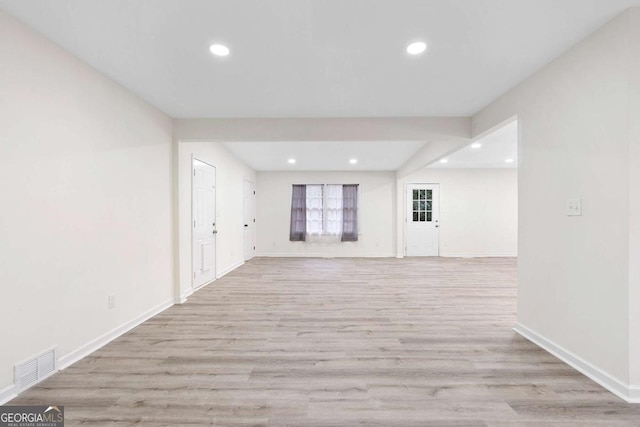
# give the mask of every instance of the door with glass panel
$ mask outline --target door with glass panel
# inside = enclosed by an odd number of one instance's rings
[[[405,236],[405,256],[439,256],[439,184],[407,184],[407,200]]]

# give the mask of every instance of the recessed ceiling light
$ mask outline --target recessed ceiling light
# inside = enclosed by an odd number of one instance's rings
[[[291,159],[288,159],[288,163],[291,164],[295,164],[296,162],[297,161],[293,158],[289,158]]]
[[[472,148],[476,149],[481,147],[483,145],[480,143],[474,143],[471,145],[471,149]]]
[[[212,44],[210,47],[211,54],[212,53],[217,56],[225,56],[229,55],[230,51],[228,47],[224,45],[220,44]]]
[[[423,53],[426,49],[427,45],[423,42],[415,42],[410,44],[409,44],[406,49],[407,53],[411,54],[412,55],[417,55]]]
[[[505,159],[505,162],[508,163],[513,163],[514,161],[514,159],[513,158],[512,158]]]
[[[353,158],[349,160],[349,163],[352,164],[357,164],[358,162],[358,160],[354,158]]]
[[[440,163],[444,164],[448,162],[449,161],[445,158],[444,158],[440,160]]]

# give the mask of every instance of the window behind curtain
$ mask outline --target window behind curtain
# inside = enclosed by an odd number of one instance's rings
[[[326,233],[330,235],[339,236],[342,234],[343,220],[343,196],[342,185],[327,185],[326,188],[327,192],[326,203]]]
[[[306,185],[306,233],[312,235],[317,235],[323,233],[323,185]]]
[[[358,240],[358,185],[293,185],[292,197],[290,239],[292,241],[306,241],[310,235],[312,242],[320,242],[341,241],[345,242]]]

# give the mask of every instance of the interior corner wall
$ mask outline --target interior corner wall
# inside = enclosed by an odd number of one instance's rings
[[[630,120],[629,185],[629,218],[630,222],[629,239],[629,313],[630,319],[629,336],[630,382],[634,399],[640,402],[640,8],[632,8],[630,12],[630,75],[629,116]]]
[[[172,122],[170,118],[0,10],[0,193],[2,197],[2,213],[0,217],[0,283],[2,290],[0,301],[0,392],[13,386],[13,366],[56,345],[62,361],[70,362],[94,343],[145,315],[173,303],[172,204],[171,158]],[[108,295],[115,295],[116,308],[108,309]]]
[[[403,191],[408,183],[437,183],[440,187],[440,221],[439,250],[440,256],[451,257],[517,257],[517,209],[518,201],[517,184],[517,168],[489,169],[456,169],[424,168],[402,179],[401,184]],[[401,224],[405,225],[406,201],[402,207]],[[400,200],[407,200],[405,195]]]
[[[629,187],[629,112],[630,74],[629,65],[629,15],[627,11],[562,55],[473,117],[474,136],[517,114],[519,127],[519,229],[518,324],[560,354],[613,390],[617,387],[623,394],[629,378]],[[567,199],[582,198],[582,216],[566,216]]]
[[[330,172],[258,172],[256,194],[257,208],[257,252],[259,256],[282,256],[291,257],[296,256],[319,257],[395,257],[395,225],[394,221],[395,199],[395,172]],[[318,243],[306,242],[289,242],[292,184],[359,184],[359,240],[355,242]]]
[[[216,167],[216,220],[218,233],[216,235],[216,276],[220,277],[244,263],[244,180],[256,183],[256,175],[254,171],[239,160],[219,142],[200,142],[178,141],[179,160],[178,173],[178,185],[179,259],[180,295],[184,298],[192,292],[192,237],[191,233],[192,209],[191,202],[192,198],[191,179],[193,157]]]

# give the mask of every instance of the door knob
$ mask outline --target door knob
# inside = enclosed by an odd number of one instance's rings
[[[217,234],[217,230],[213,230],[212,234],[215,234],[213,235]]]
[[[244,227],[248,227],[248,224],[244,224]]]

